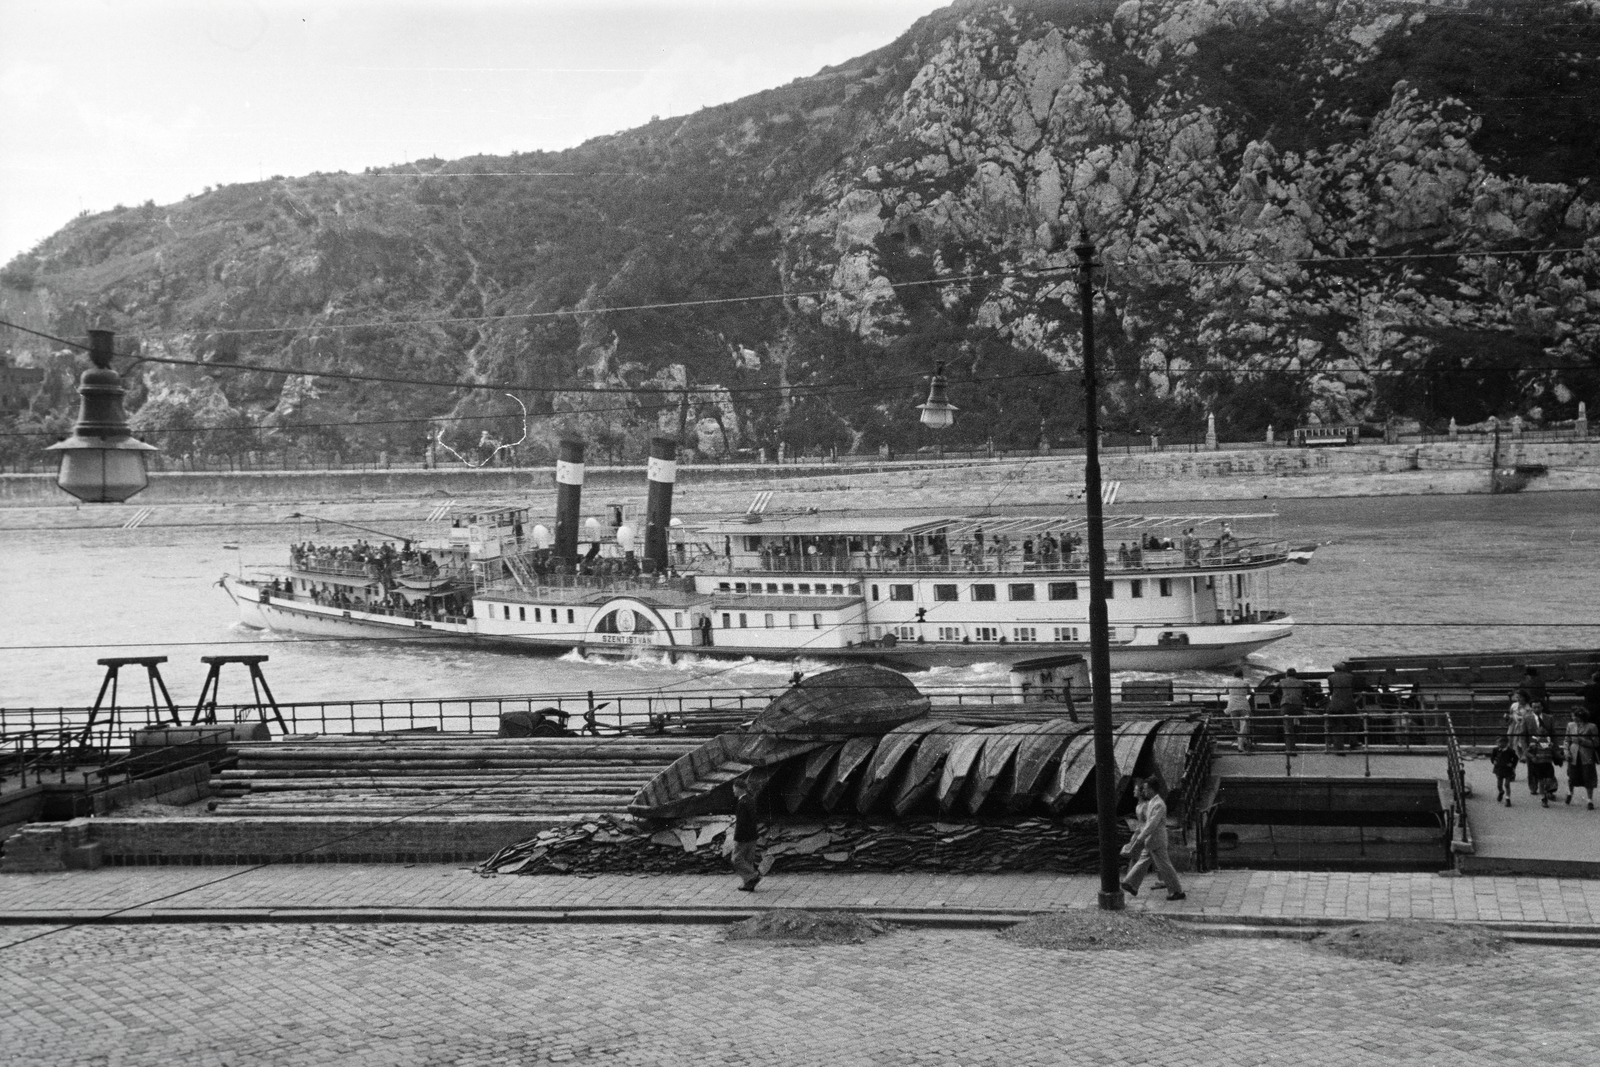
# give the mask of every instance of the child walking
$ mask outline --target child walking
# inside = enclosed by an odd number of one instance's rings
[[[1531,790],[1540,797],[1542,806],[1548,807],[1557,792],[1556,766],[1553,743],[1548,735],[1538,735],[1530,741],[1527,759]]]
[[[1497,788],[1497,803],[1503,801],[1506,806],[1511,806],[1511,787],[1515,780],[1519,758],[1511,736],[1501,735],[1491,755],[1491,760]]]

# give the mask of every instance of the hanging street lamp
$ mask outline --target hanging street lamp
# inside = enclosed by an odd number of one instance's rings
[[[927,402],[917,406],[921,412],[920,420],[923,425],[934,430],[942,430],[953,424],[955,412],[960,409],[949,403],[947,381],[944,375],[944,361],[937,361],[931,383]]]
[[[159,449],[133,438],[122,405],[123,390],[120,377],[110,366],[113,355],[113,331],[89,330],[89,356],[95,367],[84,372],[79,382],[80,412],[72,436],[45,449],[61,453],[57,481],[59,488],[80,500],[91,503],[123,502],[148,487],[147,455]]]

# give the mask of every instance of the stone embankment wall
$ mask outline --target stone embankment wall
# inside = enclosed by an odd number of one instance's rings
[[[1489,492],[1492,444],[1477,439],[1433,444],[1363,445],[1350,448],[1286,448],[1120,454],[1108,449],[1103,458],[1103,477],[1121,482],[1120,501],[1141,501],[1392,495]],[[765,488],[818,507],[861,506],[860,493],[871,493],[885,504],[967,506],[1063,500],[1082,486],[1082,457],[1075,454],[942,462],[679,467],[679,495],[686,502],[722,509]],[[527,498],[535,504],[553,494],[550,468],[527,469],[165,473],[153,476],[151,486],[133,502],[144,506],[214,503],[444,501],[472,497]],[[1500,465],[1540,464],[1549,472],[1531,481],[1526,491],[1600,489],[1600,439],[1559,442],[1521,442],[1506,438],[1501,443]],[[645,486],[640,468],[589,468],[585,498],[591,502],[642,499]],[[49,475],[4,475],[0,477],[0,506],[50,506],[66,502]]]

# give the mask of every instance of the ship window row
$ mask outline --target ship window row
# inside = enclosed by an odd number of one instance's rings
[[[1037,642],[1041,640],[1039,626],[1013,626],[1008,629],[996,626],[972,626],[970,635],[961,626],[942,626],[937,628],[937,640],[947,642],[992,642],[1007,641],[1021,643]],[[1081,642],[1082,627],[1077,626],[1059,626],[1048,629],[1049,640],[1065,643]],[[898,627],[898,636],[910,639],[914,638],[916,632],[910,627]]]
[[[722,612],[721,617],[721,626],[725,629],[734,628],[734,619],[736,615],[738,628],[751,628],[751,617],[756,613],[742,613]],[[777,613],[760,613],[758,617],[762,628],[771,629],[780,628],[778,620],[784,616]],[[786,629],[804,629],[803,613],[786,613]],[[811,613],[809,617],[811,629],[821,630],[823,623],[821,613]]]
[[[548,609],[548,622],[553,623],[560,623],[561,609],[553,607],[546,609],[539,607],[529,608],[525,606],[517,606],[517,622],[529,622],[529,611],[532,610],[532,621],[539,623],[546,622],[545,614]],[[502,617],[503,621],[510,621],[512,617],[512,609],[510,605],[501,605]],[[566,623],[575,624],[575,609],[565,609]],[[493,606],[491,604],[490,611],[492,619]]]
[[[859,595],[861,591],[860,585],[855,583],[803,583],[719,582],[717,591],[725,593],[748,593],[761,594],[812,595]]]
[[[1075,581],[1046,582],[1048,599],[1052,601],[1074,601],[1080,598],[1080,583]],[[1147,579],[1133,579],[1126,582],[1106,581],[1107,598],[1116,598],[1118,585],[1126,586],[1128,597],[1136,599],[1145,597]],[[1008,583],[1005,587],[1008,600],[1012,602],[1031,602],[1037,599],[1037,583]],[[968,598],[974,602],[993,602],[998,600],[999,585],[992,583],[974,583],[968,586]],[[933,601],[938,602],[954,602],[960,600],[958,584],[933,584]],[[888,599],[892,601],[911,601],[915,599],[915,586],[910,584],[890,584],[888,588]],[[1172,578],[1155,579],[1160,597],[1173,596]],[[871,600],[881,600],[879,585],[871,585],[870,590]]]

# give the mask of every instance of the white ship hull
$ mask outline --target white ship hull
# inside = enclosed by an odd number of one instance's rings
[[[259,586],[230,576],[221,582],[238,607],[242,624],[253,628],[306,636],[403,641],[455,641],[508,651],[561,653],[575,648],[587,654],[626,655],[643,652],[702,657],[872,661],[914,670],[975,663],[993,663],[1066,653],[1089,654],[1088,642],[999,642],[967,643],[928,641],[869,642],[823,646],[814,640],[757,644],[739,640],[740,630],[714,630],[712,646],[700,645],[698,633],[684,633],[663,625],[646,634],[596,633],[596,624],[620,608],[663,617],[638,595],[614,597],[583,608],[590,621],[579,620],[573,637],[555,637],[538,633],[484,632],[476,618],[456,621],[423,620],[319,605],[303,600],[262,597]],[[1225,667],[1292,633],[1292,618],[1256,623],[1118,626],[1110,652],[1113,671],[1176,671]]]

